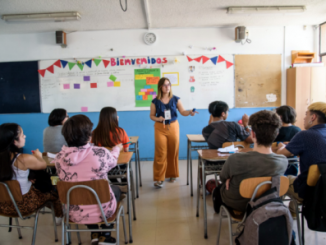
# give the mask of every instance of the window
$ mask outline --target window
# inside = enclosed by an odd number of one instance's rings
[[[320,25],[320,31],[319,29],[320,37],[319,41],[320,47],[320,59],[326,66],[326,22],[325,22],[321,24]]]

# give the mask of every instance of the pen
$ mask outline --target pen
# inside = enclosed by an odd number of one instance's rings
[[[130,142],[125,143],[121,144],[124,145],[132,143],[131,140]]]

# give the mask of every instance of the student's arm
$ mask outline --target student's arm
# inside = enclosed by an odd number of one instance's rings
[[[282,154],[288,157],[289,156],[295,155],[296,156],[301,155],[304,150],[306,149],[305,146],[305,138],[304,134],[307,132],[303,131],[300,131],[302,132],[297,133],[288,144],[279,143],[278,146],[277,154]]]
[[[244,141],[248,143],[253,143],[253,141],[250,135],[250,130],[249,128],[245,129],[245,128],[236,123],[234,123],[235,125],[236,134],[237,138],[238,138],[242,141]],[[249,125],[247,124],[246,124],[247,126]],[[245,123],[244,124],[245,126]]]
[[[151,103],[150,112],[150,119],[156,122],[162,122],[164,121],[164,117],[160,116],[161,117],[156,117],[156,108],[154,103]]]
[[[193,112],[192,110],[185,110],[182,104],[180,98],[177,103],[177,107],[181,115],[185,116],[189,116],[189,115],[193,116],[197,113],[198,115],[198,112],[197,111]]]
[[[18,169],[21,163],[26,169],[35,170],[42,170],[46,169],[47,165],[45,160],[42,157],[42,153],[37,149],[35,150],[34,150],[32,155],[28,154],[21,154],[20,157],[19,155],[17,160],[18,167],[17,165]]]
[[[293,156],[294,155],[285,148],[286,146],[285,144],[281,143],[279,143],[278,146],[276,153],[279,154],[283,155],[287,157]]]
[[[109,171],[116,166],[117,166],[118,158],[120,154],[120,152],[123,148],[122,144],[117,144],[119,145],[114,146],[111,151],[110,151],[105,148],[103,148],[108,156],[105,158],[107,159],[106,163],[108,167],[108,171]]]

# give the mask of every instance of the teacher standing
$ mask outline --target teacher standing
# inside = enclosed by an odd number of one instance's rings
[[[170,182],[174,182],[177,177],[179,177],[178,157],[179,153],[179,124],[177,120],[177,108],[182,116],[194,116],[197,112],[193,110],[185,110],[182,105],[180,98],[173,95],[170,81],[168,78],[162,77],[158,83],[158,91],[157,96],[152,102],[150,109],[150,116],[151,120],[155,121],[155,153],[153,166],[154,182],[155,180],[154,186],[160,188],[163,186],[163,182],[166,178],[170,178]]]

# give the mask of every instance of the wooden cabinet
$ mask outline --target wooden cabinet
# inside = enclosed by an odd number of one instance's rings
[[[287,89],[286,104],[292,107],[296,110],[297,114],[297,122],[294,124],[304,130],[303,121],[307,108],[311,103],[321,101],[326,102],[326,67],[297,67],[295,68],[291,68],[287,70]]]

